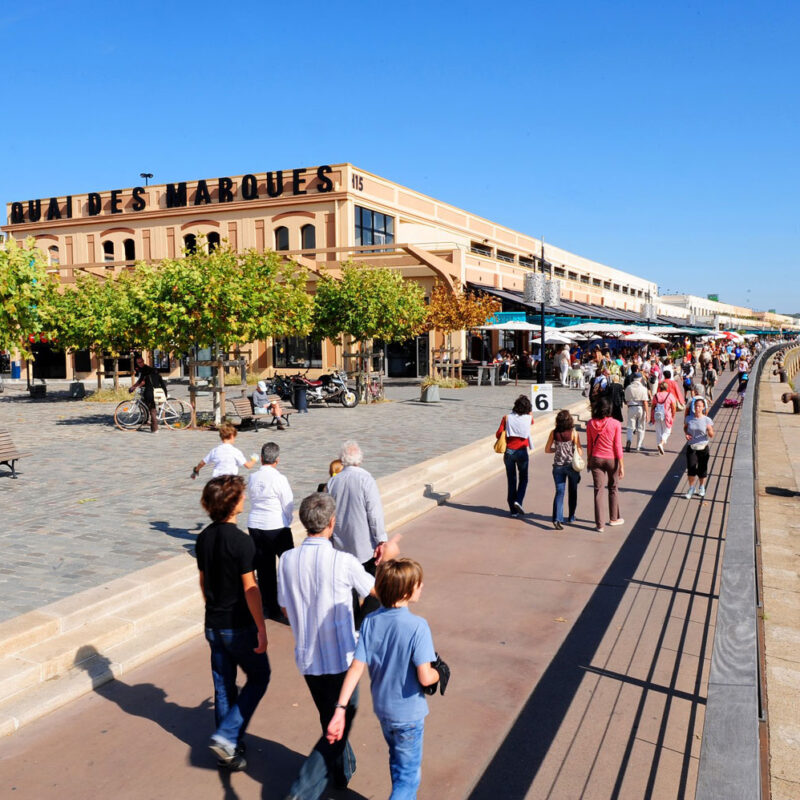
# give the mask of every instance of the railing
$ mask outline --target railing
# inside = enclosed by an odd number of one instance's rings
[[[758,537],[755,480],[755,418],[758,401],[759,379],[764,366],[781,345],[762,351],[753,366],[742,406],[732,468],[722,571],[696,794],[696,800],[757,800],[762,797],[762,763],[760,745],[760,724],[764,717],[763,676],[761,672],[758,617],[759,613],[759,578],[757,564]]]

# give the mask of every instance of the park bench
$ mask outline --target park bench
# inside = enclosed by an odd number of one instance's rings
[[[285,411],[281,417],[274,416],[271,414],[257,414],[253,413],[251,402],[248,397],[229,398],[229,400],[235,412],[243,422],[253,423],[256,429],[261,425],[268,428],[276,424],[279,420],[288,427],[291,424],[289,418],[292,412]],[[269,395],[270,402],[277,402],[281,403],[280,398],[276,395]]]
[[[5,428],[0,428],[0,463],[11,469],[11,477],[16,479],[18,477],[15,468],[15,464],[18,459],[31,455],[29,453],[19,452],[11,439],[11,435],[9,430]]]

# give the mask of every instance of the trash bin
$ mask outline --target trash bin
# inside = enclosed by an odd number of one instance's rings
[[[11,380],[19,380],[21,377],[21,366],[20,362],[16,361],[11,361]]]
[[[293,386],[293,394],[292,403],[298,413],[308,413],[307,394],[307,386],[298,383]]]

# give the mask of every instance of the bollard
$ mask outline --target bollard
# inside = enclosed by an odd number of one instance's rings
[[[788,375],[785,369],[780,369],[778,375],[779,373],[779,378],[781,383],[788,383]]]
[[[792,402],[793,406],[793,414],[800,414],[800,393],[795,393],[785,392],[781,398],[783,403],[787,403]]]

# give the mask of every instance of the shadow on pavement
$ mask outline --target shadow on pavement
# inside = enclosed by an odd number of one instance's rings
[[[169,701],[165,690],[151,683],[131,684],[118,679],[93,687],[96,694],[115,704],[126,714],[150,720],[189,747],[188,762],[194,768],[218,771],[224,800],[235,800],[239,797],[231,785],[231,774],[226,770],[217,768],[215,755],[208,749],[208,742],[214,726],[213,705],[209,697],[196,707],[184,707]],[[246,774],[261,785],[263,800],[278,800],[284,798],[305,759],[305,755],[292,750],[277,742],[247,733],[244,739],[247,748],[245,756],[247,761]],[[92,673],[110,665],[110,661],[92,646],[85,646],[76,653],[76,665]],[[363,796],[348,789],[332,795],[343,800],[367,800]]]
[[[156,530],[172,538],[187,540],[192,545],[185,545],[186,549],[192,552],[199,533],[203,526],[202,524],[197,524],[197,530],[193,533],[185,528],[174,528],[166,521],[161,520],[149,521],[151,529]]]
[[[56,420],[56,425],[64,425],[68,426],[81,425],[105,425],[109,427],[115,427],[114,422],[113,411],[93,414]]]
[[[591,663],[615,615],[629,585],[637,582],[634,577],[684,474],[684,454],[680,451],[665,471],[665,475],[642,512],[563,643],[525,703],[515,722],[469,795],[469,800],[524,800],[554,741],[587,672],[601,673]],[[611,798],[619,797],[621,783],[630,760],[636,732],[635,726],[626,747]],[[668,586],[654,585],[672,592],[671,607],[677,594],[687,592],[699,598],[709,598],[708,593],[698,592],[696,587],[679,589],[676,582]],[[646,796],[650,797],[659,759],[658,746],[651,765],[642,767],[650,772]],[[681,785],[685,790],[691,747],[688,741],[681,771]],[[694,716],[696,706],[704,702],[699,694],[700,674],[692,698]],[[659,689],[668,693],[668,702],[682,695],[672,685]],[[668,713],[664,714],[658,743],[663,743]],[[711,623],[711,602],[703,624],[706,635]],[[726,392],[722,392],[711,411],[718,411]],[[714,579],[721,564],[721,551],[717,551]],[[691,526],[692,534],[703,536],[695,521]],[[636,683],[630,676],[616,676],[620,681]],[[732,414],[728,423],[732,429],[738,418]],[[706,529],[704,539],[718,539]],[[672,682],[676,679],[680,661],[678,657]],[[654,689],[653,681],[648,680],[643,688]],[[637,712],[637,725],[643,711],[641,703]],[[659,648],[665,633],[663,629],[659,634]],[[654,670],[657,651],[649,672]],[[681,432],[676,421],[675,431]],[[705,651],[700,654],[701,665]]]

